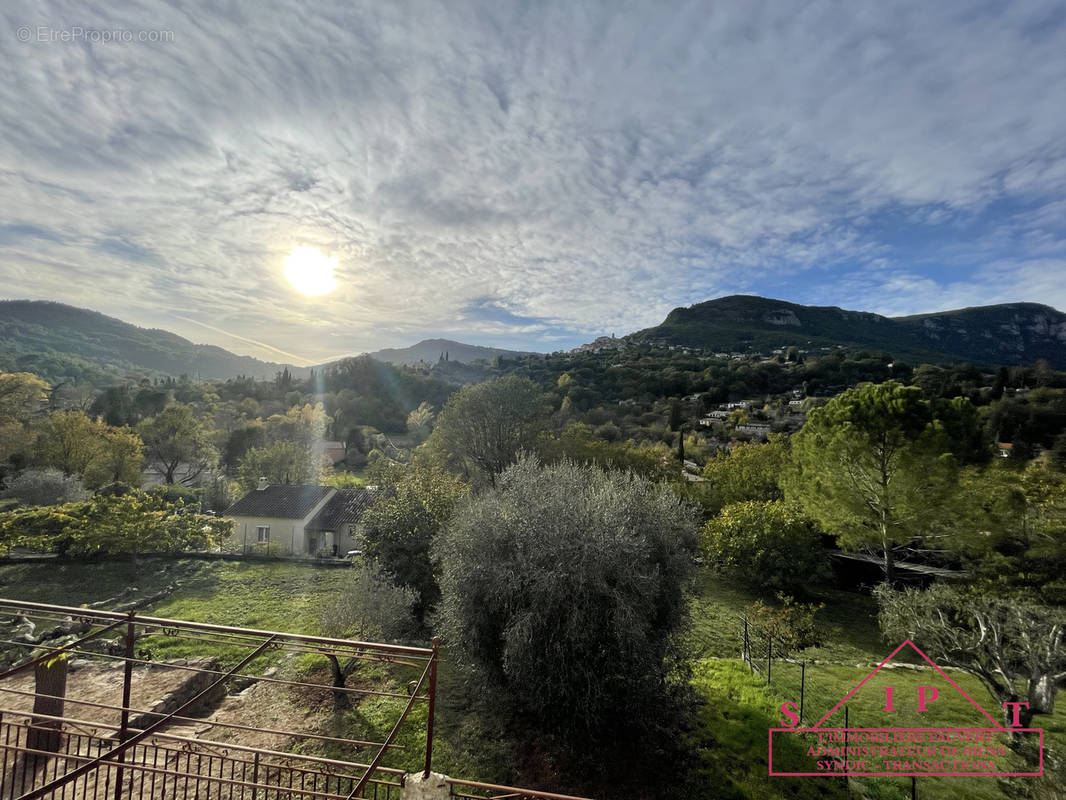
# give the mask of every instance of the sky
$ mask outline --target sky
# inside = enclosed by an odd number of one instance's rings
[[[736,292],[896,315],[1027,300],[1066,309],[1066,6],[1061,2],[720,1],[714,2],[545,2],[266,1],[5,0],[0,12],[0,297],[59,300],[261,358],[307,363],[437,336],[494,346],[551,351],[657,324],[673,308]],[[284,259],[299,246],[336,259],[336,289],[316,297],[299,293],[285,276]]]

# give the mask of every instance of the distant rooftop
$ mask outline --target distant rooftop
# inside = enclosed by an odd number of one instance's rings
[[[304,519],[316,505],[336,490],[328,486],[305,485],[269,485],[262,489],[253,489],[224,512],[225,516],[246,516],[291,519]]]

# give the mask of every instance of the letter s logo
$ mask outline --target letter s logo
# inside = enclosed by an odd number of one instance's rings
[[[790,721],[786,721],[783,717],[779,720],[783,727],[795,727],[799,722],[799,715],[796,713],[797,703],[793,701],[788,701],[781,704],[780,709],[783,714],[788,717]]]

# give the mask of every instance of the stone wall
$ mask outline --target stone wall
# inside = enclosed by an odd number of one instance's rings
[[[185,703],[192,699],[217,680],[221,676],[208,672],[196,672],[181,670],[185,677],[172,689],[165,694],[149,707],[149,712],[132,716],[129,722],[130,728],[141,730],[147,728],[161,718],[178,710]],[[169,666],[192,667],[204,670],[219,670],[219,660],[214,657],[203,657],[194,659],[180,659],[162,662],[151,667],[157,669]],[[203,698],[194,707],[187,710],[182,716],[203,707],[213,705],[223,698],[227,692],[227,685],[222,685]]]

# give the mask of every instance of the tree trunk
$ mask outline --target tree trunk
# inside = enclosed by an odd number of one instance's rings
[[[35,694],[33,713],[57,717],[63,716],[68,666],[68,660],[62,656],[35,665]],[[28,734],[27,743],[30,748],[50,752],[57,752],[60,746],[61,730],[61,723],[56,720],[33,717]]]
[[[1058,688],[1049,674],[1031,676],[1028,686],[1028,697],[1030,717],[1034,714],[1053,714],[1054,706]]]
[[[890,587],[894,587],[895,581],[895,569],[894,554],[892,548],[888,542],[884,540],[883,547],[883,570],[885,582]]]
[[[334,711],[341,711],[350,707],[350,701],[348,693],[344,691],[335,691],[338,689],[345,689],[347,673],[341,667],[338,659],[335,655],[327,654],[326,656],[330,664],[332,676],[332,685],[335,690],[333,693],[334,705]]]

